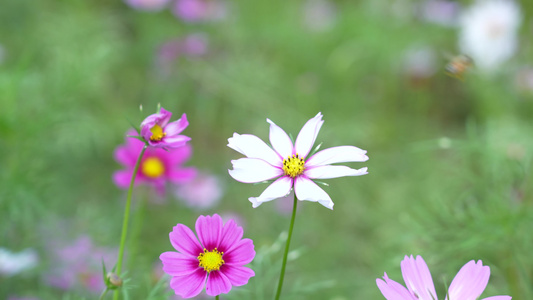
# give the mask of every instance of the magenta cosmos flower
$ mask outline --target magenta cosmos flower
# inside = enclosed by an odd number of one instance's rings
[[[249,239],[242,239],[243,229],[232,220],[223,225],[221,217],[216,214],[212,216],[201,216],[197,219],[195,228],[198,235],[198,239],[188,227],[182,224],[177,224],[169,235],[171,244],[179,252],[163,252],[160,257],[163,264],[163,271],[172,276],[170,286],[176,294],[186,298],[196,297],[206,286],[206,293],[211,296],[216,296],[222,293],[228,293],[233,286],[241,286],[247,284],[249,279],[256,274],[250,269],[242,266],[251,262],[255,256],[253,241]]]
[[[438,300],[430,272],[425,262],[421,256],[417,256],[416,259],[411,255],[410,257],[405,256],[401,264],[402,275],[406,283],[407,289],[400,284],[388,278],[385,272],[383,279],[375,279],[378,287],[387,300]],[[487,266],[483,266],[481,260],[475,262],[473,259],[462,267],[453,280],[449,288],[446,299],[453,300],[474,300],[478,299],[484,290],[488,282],[490,275],[490,268]],[[492,296],[481,300],[510,300],[511,296]]]
[[[327,179],[348,176],[357,176],[367,174],[367,167],[355,170],[345,166],[330,165],[335,163],[348,162],[362,162],[367,161],[366,151],[353,146],[343,146],[326,149],[308,157],[322,124],[322,114],[318,113],[315,117],[309,120],[303,127],[298,135],[294,144],[286,133],[271,120],[267,119],[270,124],[270,141],[272,148],[256,136],[247,134],[242,135],[234,133],[233,137],[228,139],[228,146],[247,157],[232,161],[233,170],[229,170],[229,174],[238,181],[246,183],[256,183],[278,178],[258,197],[248,198],[255,208],[265,202],[286,196],[294,188],[297,199],[317,202],[328,208],[333,209],[333,203],[328,194],[315,183],[311,179]]]
[[[182,167],[182,164],[188,160],[191,156],[192,150],[189,144],[179,148],[166,150],[158,148],[147,148],[141,161],[135,181],[135,185],[142,184],[147,184],[153,186],[159,195],[164,195],[166,183],[169,182],[176,184],[180,184],[188,182],[196,176],[196,169],[191,167]],[[120,146],[115,150],[114,155],[115,159],[126,168],[123,170],[116,171],[113,175],[113,181],[119,188],[128,189],[135,165],[138,157],[144,146],[143,142],[135,138],[126,138],[126,144]],[[126,134],[129,136],[135,136],[135,131],[131,130]]]
[[[161,108],[159,113],[153,114],[147,117],[141,124],[141,136],[147,141],[150,146],[157,148],[176,148],[184,146],[190,139],[189,137],[180,134],[189,124],[185,113],[179,120],[169,123],[172,113],[162,108]]]

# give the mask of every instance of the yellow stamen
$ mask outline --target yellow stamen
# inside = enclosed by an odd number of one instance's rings
[[[199,254],[200,255],[196,258],[199,260],[199,266],[204,268],[204,270],[208,272],[208,273],[212,271],[218,271],[223,264],[225,263],[222,257],[224,253],[223,252],[219,252],[215,247],[213,251],[208,251],[204,248],[204,252]]]
[[[294,178],[302,174],[305,168],[304,163],[305,165],[304,159],[300,158],[298,154],[290,156],[288,158],[283,160],[283,170],[285,175]]]
[[[142,173],[146,176],[152,178],[156,178],[161,176],[165,171],[165,167],[163,163],[159,158],[155,157],[147,157],[143,162],[141,168]]]
[[[149,130],[152,132],[152,136],[150,138],[151,141],[161,141],[166,135],[165,131],[164,133],[162,127],[156,124]]]

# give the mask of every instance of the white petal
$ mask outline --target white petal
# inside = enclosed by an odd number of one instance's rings
[[[308,159],[305,164],[308,167],[326,165],[343,162],[363,162],[368,160],[368,157],[365,155],[367,151],[358,148],[353,146],[341,146],[325,149],[318,152]]]
[[[253,208],[255,208],[262,204],[262,203],[286,196],[290,191],[292,187],[292,178],[285,176],[280,178],[274,182],[268,187],[267,187],[259,197],[250,197],[249,200],[253,205]]]
[[[274,150],[269,147],[266,143],[256,136],[248,134],[241,135],[237,133],[234,133],[233,137],[228,139],[228,147],[229,147],[250,158],[259,158],[264,160],[274,166],[282,166],[282,160]]]
[[[358,176],[368,174],[367,167],[362,168],[357,170],[358,169],[353,169],[345,166],[327,165],[325,166],[320,166],[305,170],[304,173],[308,178],[315,179],[326,179],[342,177],[347,176]]]
[[[228,170],[230,175],[236,180],[241,182],[248,183],[255,183],[264,181],[272,179],[279,176],[283,175],[283,169],[275,167],[263,160],[254,158],[243,158],[231,161],[233,165],[233,170]]]
[[[312,147],[315,142],[317,136],[324,121],[322,121],[322,114],[319,112],[315,117],[306,122],[306,123],[302,128],[299,133],[296,139],[295,146],[295,152],[299,154],[300,156],[305,158],[309,153]]]
[[[294,185],[296,196],[299,200],[305,200],[314,202],[318,202],[327,208],[332,209],[334,204],[328,194],[311,180],[301,176],[297,176]]]
[[[269,135],[271,144],[274,149],[281,157],[283,159],[287,158],[293,154],[293,146],[292,142],[290,138],[285,131],[274,123],[269,119],[267,119],[267,122],[270,123],[270,133]]]

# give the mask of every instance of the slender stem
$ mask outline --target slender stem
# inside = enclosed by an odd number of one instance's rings
[[[216,297],[215,295],[215,300],[219,300],[219,295],[217,295]]]
[[[100,296],[99,299],[99,300],[103,300],[108,291],[107,287]]]
[[[130,211],[131,204],[132,192],[137,172],[144,153],[148,145],[145,145],[142,149],[137,160],[136,164],[134,168],[127,195],[126,205],[125,207],[123,223],[119,252],[116,271],[116,274],[120,277],[121,275],[124,250],[128,227]],[[118,300],[119,293],[119,289],[115,290],[113,299]]]
[[[292,234],[294,225],[295,217],[296,217],[297,201],[296,195],[295,193],[294,198],[293,209],[292,214],[289,231],[284,254],[283,259],[280,277],[279,280],[278,287],[275,299],[279,300],[281,293],[283,283],[288,253]]]

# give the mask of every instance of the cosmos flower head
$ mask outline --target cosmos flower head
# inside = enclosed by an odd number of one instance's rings
[[[345,166],[331,165],[336,163],[349,162],[362,162],[367,161],[366,151],[353,146],[340,146],[319,151],[313,155],[309,155],[323,122],[321,112],[303,126],[294,144],[286,132],[269,119],[266,120],[270,125],[270,141],[272,148],[255,135],[234,133],[233,137],[228,139],[228,146],[247,157],[232,161],[233,169],[228,172],[235,180],[246,183],[257,183],[270,180],[276,180],[258,197],[250,197],[249,200],[255,208],[265,202],[284,197],[294,188],[297,199],[317,202],[328,208],[333,209],[333,202],[327,193],[315,183],[312,179],[327,179],[348,176],[358,176],[367,174],[367,168],[353,169]]]
[[[216,205],[220,200],[223,194],[223,189],[222,184],[216,176],[204,173],[200,173],[191,181],[185,184],[178,185],[176,189],[176,196],[185,202],[185,204],[189,207],[197,209],[207,209]]]
[[[140,163],[135,181],[135,185],[145,184],[153,187],[159,196],[164,196],[167,183],[178,184],[183,184],[188,182],[195,178],[197,172],[195,168],[182,166],[185,162],[189,160],[192,154],[192,147],[187,144],[179,148],[166,150],[159,148],[147,148]],[[128,189],[137,159],[145,144],[141,141],[135,138],[127,137],[125,144],[120,146],[115,150],[114,155],[116,161],[123,165],[125,169],[117,171],[113,175],[113,181],[119,188]],[[136,134],[134,130],[130,130],[126,135],[133,136]]]
[[[468,9],[464,11],[460,19],[461,30],[459,40],[459,47],[462,53],[472,57],[477,68],[485,72],[492,72],[513,55],[517,49],[518,41],[517,35],[521,20],[521,15],[520,8],[517,3],[511,0],[478,0]]]
[[[181,118],[176,121],[169,123],[172,113],[161,107],[159,112],[148,116],[141,124],[140,135],[147,142],[149,146],[156,148],[178,148],[183,146],[191,139],[188,137],[180,134],[189,124],[185,113]]]
[[[388,300],[438,300],[431,275],[426,263],[420,255],[415,258],[411,255],[409,258],[407,255],[401,263],[401,267],[403,278],[406,284],[407,288],[395,281],[389,279],[385,272],[383,279],[376,279],[377,284],[384,297]],[[474,300],[479,298],[487,286],[490,275],[490,268],[487,266],[483,266],[481,260],[476,262],[473,260],[467,263],[462,267],[453,280],[448,290],[446,299]],[[511,296],[493,296],[480,300],[510,300]]]
[[[186,226],[182,224],[177,224],[169,235],[171,244],[177,250],[161,253],[160,258],[163,264],[163,271],[171,276],[170,286],[177,294],[184,298],[191,298],[200,294],[205,286],[206,295],[215,296],[229,292],[233,286],[241,286],[247,284],[249,279],[256,275],[252,270],[244,266],[252,261],[255,256],[253,241],[249,239],[242,239],[243,229],[232,220],[230,220],[224,224],[220,216],[216,214],[212,216],[201,216],[197,219],[195,227],[197,236]]]

